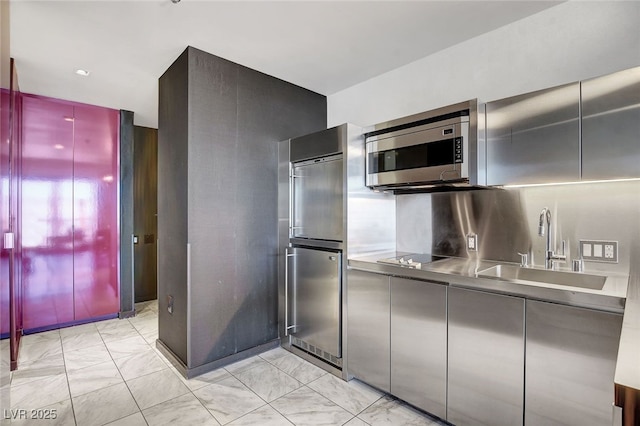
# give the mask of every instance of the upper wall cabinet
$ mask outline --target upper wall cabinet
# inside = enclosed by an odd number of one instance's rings
[[[486,106],[487,162],[487,185],[500,185],[537,184],[640,177],[640,66],[631,69],[592,79],[490,102]]]
[[[640,177],[640,66],[631,69],[582,82],[582,180],[596,180]]]
[[[546,183],[576,181],[580,179],[580,121],[580,86],[579,82],[486,103],[487,156],[487,185],[495,185]]]

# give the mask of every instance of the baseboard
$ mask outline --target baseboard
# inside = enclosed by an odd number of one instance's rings
[[[136,313],[135,308],[134,310],[128,311],[120,311],[118,315],[120,319],[124,319],[128,318],[135,317]]]
[[[86,319],[55,324],[28,329],[23,330],[23,334],[27,335],[36,333],[69,327],[79,325],[111,319],[118,318],[118,314],[116,313]]]
[[[228,356],[199,366],[193,368],[189,368],[159,339],[155,341],[158,349],[185,378],[189,379],[206,373],[233,363],[253,356],[274,348],[280,346],[279,339],[275,339],[271,341]]]

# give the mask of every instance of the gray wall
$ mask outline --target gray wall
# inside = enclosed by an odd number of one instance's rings
[[[485,102],[586,79],[637,66],[640,62],[640,38],[637,33],[640,22],[640,1],[568,1],[457,44],[328,96],[328,125],[332,126],[347,122],[368,125],[429,110],[469,99],[477,98]]]
[[[537,234],[538,220],[541,209],[548,206],[552,213],[552,242],[555,237],[559,248],[562,238],[569,243],[569,259],[579,258],[578,240],[613,240],[619,242],[619,264],[585,262],[585,270],[627,273],[630,269],[632,245],[640,238],[640,181],[606,182],[576,185],[564,185],[482,190],[447,193],[400,195],[396,196],[397,232],[397,251],[420,252],[465,257],[474,257],[502,261],[519,262],[518,251],[525,252],[532,249],[535,266],[543,266],[545,239]],[[467,252],[465,244],[465,235],[470,232],[479,234],[479,252]]]
[[[326,97],[190,47],[182,54],[188,58],[187,86],[182,94],[173,94],[187,99],[188,117],[163,116],[163,104],[173,98],[164,94],[163,85],[177,63],[162,77],[160,89],[161,109],[159,129],[159,182],[170,180],[162,166],[168,154],[165,127],[188,125],[185,150],[189,153],[186,165],[179,161],[179,167],[186,169],[187,178],[182,189],[188,191],[187,209],[179,213],[188,224],[185,234],[171,241],[172,245],[186,247],[187,241],[191,248],[188,320],[184,328],[171,325],[172,319],[161,311],[166,311],[163,297],[172,293],[177,299],[185,297],[185,288],[170,288],[164,274],[168,266],[163,262],[165,230],[161,224],[167,205],[159,204],[159,259],[160,339],[173,350],[169,340],[174,333],[188,335],[188,356],[182,360],[192,369],[267,342],[277,339],[277,141],[326,129]],[[159,185],[159,198],[171,196],[173,189]],[[172,166],[177,167],[176,158],[171,158]]]
[[[187,218],[188,149],[188,69],[188,51],[184,51],[160,78],[159,83],[158,173],[158,266],[159,339],[171,349],[173,353],[185,363],[187,359]],[[169,315],[166,303],[168,294],[174,297],[174,313]]]

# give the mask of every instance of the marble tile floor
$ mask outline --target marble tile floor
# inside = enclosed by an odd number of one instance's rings
[[[50,419],[13,419],[10,424],[51,426],[56,425],[116,425],[121,426],[154,425],[274,425],[345,425],[350,426],[373,425],[438,425],[443,424],[403,403],[356,380],[347,383],[281,348],[272,350],[189,380],[183,378],[155,347],[158,331],[156,301],[136,304],[138,315],[130,319],[116,319],[24,336],[19,359],[19,369],[12,375],[10,392],[13,414],[24,408],[28,416],[33,412]]]

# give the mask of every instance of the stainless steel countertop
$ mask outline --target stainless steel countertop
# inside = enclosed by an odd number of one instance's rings
[[[624,313],[622,329],[614,379],[614,383],[635,390],[636,394],[640,393],[640,265],[634,264],[630,272],[630,276]]]
[[[439,282],[453,286],[517,296],[573,306],[595,309],[624,314],[614,381],[617,384],[640,391],[640,265],[628,275],[587,271],[589,274],[607,276],[603,289],[597,290],[525,281],[484,278],[477,276],[477,272],[505,262],[456,258],[450,258],[423,265],[422,269],[414,269],[390,264],[378,263],[378,260],[399,256],[407,253],[386,252],[373,255],[355,257],[348,260],[349,268],[371,272],[434,282]]]
[[[588,272],[588,274],[606,276],[606,280],[603,288],[598,290],[527,281],[498,279],[479,277],[477,272],[500,264],[509,264],[504,262],[458,258],[450,258],[423,265],[421,269],[415,269],[389,264],[378,263],[378,260],[405,254],[401,253],[388,252],[367,256],[354,257],[348,260],[348,266],[355,269],[391,275],[445,283],[454,286],[505,294],[546,301],[618,313],[624,312],[629,276],[618,274],[606,274],[599,272]]]

